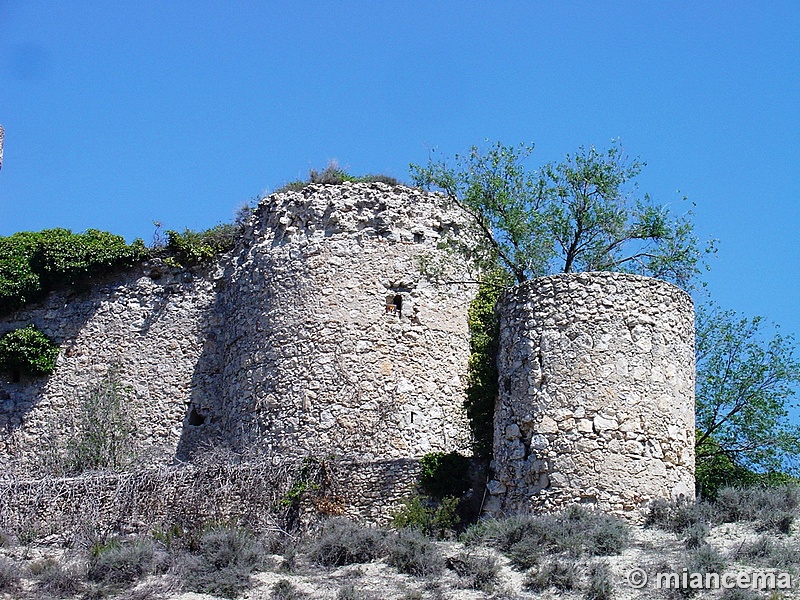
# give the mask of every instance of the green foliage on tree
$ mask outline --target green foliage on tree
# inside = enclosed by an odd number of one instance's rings
[[[532,173],[524,167],[534,147],[494,145],[485,151],[473,146],[466,155],[457,155],[452,164],[433,158],[425,166],[411,165],[413,183],[429,189],[439,189],[471,216],[479,234],[479,244],[455,246],[482,270],[484,283],[469,311],[472,352],[466,406],[473,430],[476,454],[490,453],[494,404],[497,393],[497,374],[494,362],[497,331],[494,309],[501,287],[557,272],[592,271],[619,271],[661,278],[690,289],[703,266],[703,253],[715,251],[713,240],[703,249],[694,233],[691,210],[675,216],[665,207],[656,206],[650,196],[639,193],[635,181],[645,164],[638,159],[628,159],[618,141],[607,150],[581,148],[561,162],[547,164]],[[778,335],[765,340],[762,319],[739,319],[732,313],[702,311],[698,312],[697,343],[697,473],[699,489],[711,495],[720,485],[766,483],[783,480],[788,458],[800,451],[800,430],[786,421],[800,371],[793,357],[793,339]],[[498,267],[510,275],[506,281],[489,281]]]
[[[33,325],[29,326],[11,331],[0,337],[0,369],[10,372],[17,372],[37,376],[50,374],[54,370],[60,347]]]
[[[666,207],[657,207],[647,194],[639,195],[634,181],[645,164],[637,159],[628,159],[618,141],[607,150],[599,151],[593,147],[581,148],[574,154],[568,154],[563,162],[546,164],[536,172],[527,172],[524,163],[534,148],[528,145],[506,146],[498,143],[483,152],[474,145],[466,155],[456,155],[453,167],[442,160],[431,159],[426,166],[411,164],[412,180],[419,186],[442,191],[470,215],[481,234],[479,246],[470,248],[468,253],[482,268],[488,263],[500,264],[520,283],[534,277],[560,272],[589,271],[619,271],[658,277],[688,287],[701,268],[703,252],[694,234],[690,211],[674,217]]]
[[[747,477],[740,469],[761,473],[792,471],[794,466],[786,462],[800,451],[800,428],[788,421],[788,409],[798,406],[793,401],[796,386],[800,380],[800,365],[793,355],[795,347],[793,338],[775,333],[768,335],[763,318],[744,319],[731,311],[722,311],[713,306],[698,308],[696,318],[696,423],[697,439],[696,448],[698,483],[710,487],[702,481],[722,477]]]
[[[38,232],[20,232],[7,237],[0,237],[0,312],[16,309],[29,302],[41,299],[45,294],[60,287],[81,285],[90,277],[133,266],[148,256],[148,251],[139,239],[129,246],[122,237],[92,229],[76,235],[67,229],[51,229]]]
[[[719,490],[728,487],[775,487],[790,484],[796,485],[800,484],[800,480],[796,477],[780,471],[771,470],[762,472],[757,472],[735,462],[713,438],[707,438],[698,452],[703,451],[706,457],[697,461],[695,478],[697,494],[705,499],[714,500]]]
[[[534,147],[526,145],[506,146],[498,143],[483,151],[473,146],[467,155],[457,155],[453,164],[431,158],[426,166],[411,165],[412,180],[419,186],[442,191],[471,217],[478,232],[478,243],[450,246],[476,263],[483,283],[469,310],[471,349],[466,407],[473,434],[474,453],[486,457],[492,448],[494,406],[497,394],[496,346],[497,325],[494,307],[502,289],[534,277],[559,272],[590,271],[620,271],[659,277],[689,288],[701,268],[703,251],[694,235],[690,211],[674,217],[666,207],[657,207],[647,194],[639,195],[635,180],[644,165],[639,159],[627,159],[619,142],[614,142],[608,150],[600,151],[592,147],[567,155],[563,162],[546,164],[533,173],[524,166]],[[705,251],[714,251],[712,242]]]

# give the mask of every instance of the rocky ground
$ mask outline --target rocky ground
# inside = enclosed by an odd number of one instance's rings
[[[342,520],[331,520],[313,535],[289,536],[276,532],[253,534],[244,529],[218,525],[191,534],[175,530],[133,537],[77,540],[65,546],[56,539],[31,540],[5,535],[0,553],[0,598],[40,599],[61,598],[111,598],[131,600],[212,600],[216,598],[242,598],[251,600],[328,599],[349,600],[392,599],[516,599],[541,598],[594,599],[674,598],[685,597],[736,599],[759,598],[800,598],[800,531],[794,527],[800,496],[796,489],[729,492],[715,504],[675,504],[656,507],[647,526],[633,526],[606,515],[575,509],[555,516],[517,517],[474,525],[455,539],[440,539],[411,530],[380,530]],[[692,589],[692,573],[720,574],[719,589]],[[687,589],[659,589],[658,573],[677,573],[679,585],[685,572]],[[758,573],[774,574],[771,589],[755,589],[749,578]],[[762,581],[770,586],[769,575]]]

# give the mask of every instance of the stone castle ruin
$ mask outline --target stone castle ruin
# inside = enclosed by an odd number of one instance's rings
[[[56,291],[40,304],[25,307],[0,322],[0,334],[32,323],[62,347],[55,372],[46,378],[0,379],[0,481],[38,476],[72,434],[82,398],[112,374],[126,387],[138,467],[190,463],[212,447],[274,460],[308,457],[340,457],[352,462],[338,474],[348,513],[381,519],[413,488],[419,458],[432,451],[469,453],[470,429],[463,406],[469,354],[468,307],[477,290],[474,274],[444,249],[449,239],[469,237],[466,217],[437,194],[380,183],[345,183],[274,194],[261,202],[236,247],[208,269],[189,270],[150,261],[145,268],[114,276],[85,292]],[[623,274],[585,273],[540,278],[508,291],[500,305],[499,395],[495,416],[495,447],[485,509],[492,514],[519,509],[555,509],[580,501],[630,516],[655,497],[694,496],[693,304],[684,292],[665,282]],[[435,278],[422,266],[433,262],[440,265]]]
[[[620,514],[630,513],[655,498],[694,498],[694,330],[693,307],[690,297],[677,287],[656,279],[617,273],[578,273],[543,277],[514,288],[500,301],[499,397],[495,412],[494,463],[495,478],[489,485],[492,510],[555,509],[577,503],[587,503]]]

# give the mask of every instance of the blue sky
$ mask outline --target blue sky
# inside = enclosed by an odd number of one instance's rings
[[[800,248],[795,232],[800,216],[798,167],[800,159],[800,2],[447,2],[204,2],[140,0],[136,2],[0,0],[0,121],[6,129],[6,153],[0,177],[0,235],[59,226],[81,231],[92,227],[151,240],[154,219],[168,228],[205,228],[231,219],[237,205],[334,160],[355,174],[381,172],[407,180],[409,162],[425,162],[432,147],[450,156],[484,140],[536,143],[532,166],[558,159],[582,145],[607,146],[612,138],[620,137],[627,151],[649,163],[637,181],[659,204],[676,203],[684,194],[696,204],[696,225],[701,236],[720,239],[719,252],[707,277],[713,297],[723,306],[777,321],[785,333],[799,333],[797,268]]]

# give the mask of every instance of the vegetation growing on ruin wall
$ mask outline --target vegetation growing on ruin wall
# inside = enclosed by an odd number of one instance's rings
[[[345,170],[339,167],[336,162],[330,162],[325,169],[319,171],[315,169],[310,170],[308,179],[304,181],[300,180],[292,181],[275,190],[275,193],[289,191],[299,191],[311,184],[320,184],[339,185],[346,182],[359,183],[364,183],[379,182],[394,186],[401,183],[395,178],[390,176],[379,174],[369,174],[361,176],[352,175]]]
[[[472,432],[473,450],[476,456],[487,457],[491,455],[493,443],[494,409],[498,391],[498,375],[496,363],[498,336],[498,322],[495,309],[498,298],[510,283],[512,279],[506,272],[499,270],[486,276],[468,310],[468,323],[470,335],[470,356],[468,364],[468,378],[465,405]]]
[[[85,285],[89,277],[132,266],[144,258],[148,251],[140,239],[128,245],[122,237],[98,230],[90,229],[83,233],[76,234],[67,229],[58,228],[34,232],[20,232],[7,237],[0,237],[0,312],[6,312],[42,298],[49,292],[60,287]]]
[[[59,350],[59,346],[52,341],[34,326],[29,326],[11,331],[0,337],[0,370],[31,375],[45,375],[51,373],[54,369]]]

